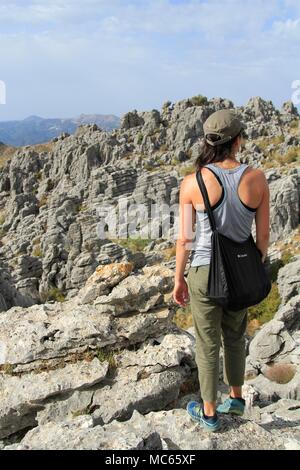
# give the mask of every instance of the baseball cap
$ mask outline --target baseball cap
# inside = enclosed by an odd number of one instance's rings
[[[212,146],[216,146],[225,143],[229,141],[238,135],[241,130],[246,128],[235,111],[231,109],[222,109],[211,114],[203,124],[203,129],[206,142]],[[220,139],[216,141],[210,140],[207,136],[208,134],[212,134],[220,137]]]

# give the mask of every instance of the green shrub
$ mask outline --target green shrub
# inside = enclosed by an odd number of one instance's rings
[[[137,143],[138,145],[142,145],[141,144],[143,140],[143,134],[141,133],[138,134]]]
[[[42,180],[43,176],[43,172],[40,170],[36,175],[37,180],[40,181]]]
[[[178,159],[174,157],[173,159],[172,157],[171,164],[173,166],[177,166],[181,164],[181,163]]]
[[[196,96],[195,96],[190,99],[190,102],[195,106],[200,106],[207,105],[208,103],[208,98],[200,94]]]
[[[86,408],[79,410],[73,411],[71,412],[72,416],[72,418],[75,418],[79,416],[86,415],[90,414],[91,412],[90,408],[88,405]]]
[[[133,252],[138,252],[143,250],[151,241],[151,239],[145,239],[138,237],[139,238],[128,237],[130,238],[121,239],[123,238],[117,239],[111,239],[111,241],[124,247],[128,249]]]
[[[54,189],[55,185],[54,181],[50,179],[48,179],[47,182],[47,191],[52,191]]]
[[[75,212],[78,213],[84,212],[87,211],[87,208],[85,204],[83,203],[78,203],[75,208]]]
[[[148,164],[146,164],[145,166],[144,164],[144,169],[149,172],[151,172],[155,170],[157,168],[155,167],[154,167]]]
[[[107,361],[109,365],[110,370],[112,369],[116,369],[117,367],[117,362],[113,351],[108,350],[104,348],[98,350],[96,356],[100,362],[104,362]]]
[[[195,172],[195,166],[193,165],[188,165],[190,166],[187,166],[180,168],[179,173],[181,176],[186,176]]]
[[[248,308],[248,320],[250,321],[256,319],[262,324],[266,323],[272,319],[277,311],[280,304],[281,300],[276,282],[272,282],[272,287],[270,292],[268,296],[262,301],[258,304]]]
[[[48,290],[41,295],[42,299],[43,302],[49,301],[64,302],[65,300],[65,295],[64,295],[62,290],[56,287],[53,287]]]
[[[281,258],[283,266],[289,263],[293,257],[294,256],[292,252],[290,250],[286,250],[282,253],[282,257]]]

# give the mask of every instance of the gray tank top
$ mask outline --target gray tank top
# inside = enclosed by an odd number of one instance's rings
[[[212,208],[218,231],[228,237],[238,242],[243,242],[248,238],[251,232],[252,225],[256,210],[245,205],[240,199],[238,195],[237,190],[241,176],[248,166],[244,163],[237,167],[232,169],[224,169],[219,167],[212,163],[204,165],[205,167],[212,171],[215,175],[222,188],[222,196]],[[206,210],[196,210],[196,231],[191,253],[191,262],[190,266],[197,266],[210,264],[211,250],[211,229],[208,216]]]

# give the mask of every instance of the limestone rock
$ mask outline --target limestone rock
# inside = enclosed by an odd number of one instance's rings
[[[277,280],[278,289],[280,294],[282,305],[284,305],[294,296],[300,293],[300,259],[296,260],[287,264],[279,270]]]
[[[130,274],[133,268],[133,263],[115,263],[107,265],[100,266],[96,269],[92,276],[88,279],[85,286],[81,290],[78,295],[81,300],[81,303],[84,304],[90,303],[96,299],[100,295],[104,294],[109,293],[109,290]]]
[[[42,372],[38,374],[28,374],[21,377],[9,376],[0,376],[0,403],[0,438],[12,434],[30,423],[32,425],[35,421],[35,417],[38,410],[42,408],[46,399],[50,397],[58,397],[71,391],[93,385],[101,381],[106,375],[108,368],[108,363],[100,363],[96,358],[92,362],[69,365],[63,368],[47,372]]]
[[[95,304],[99,306],[99,310],[105,312],[109,312],[113,315],[118,316],[128,312],[136,311],[140,312],[144,312],[148,311],[154,307],[165,305],[164,295],[172,290],[173,284],[174,272],[163,266],[147,266],[142,269],[142,274],[138,274],[134,276],[128,276],[115,287],[112,290],[108,296],[100,296],[95,300]]]
[[[6,447],[6,450],[101,450],[117,449],[122,450],[140,450],[161,449],[162,445],[159,435],[151,430],[151,427],[145,423],[141,422],[138,427],[130,425],[129,427],[127,423],[112,423],[104,427],[98,426],[93,427],[93,421],[91,417],[86,417],[82,416],[75,419],[66,421],[61,423],[49,423],[34,429],[27,434],[19,446]]]

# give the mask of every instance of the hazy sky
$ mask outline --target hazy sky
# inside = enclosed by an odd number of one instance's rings
[[[300,0],[74,0],[16,0],[12,1],[0,0],[0,79],[6,83],[7,92],[6,105],[0,105],[0,120],[21,119],[33,113],[44,117],[70,117],[85,113],[115,114],[120,116],[131,109],[143,110],[160,109],[163,103],[202,94],[210,98],[219,96],[229,98],[237,105],[245,104],[251,96],[261,96],[272,101],[278,107],[292,96],[292,82],[300,79]]]

